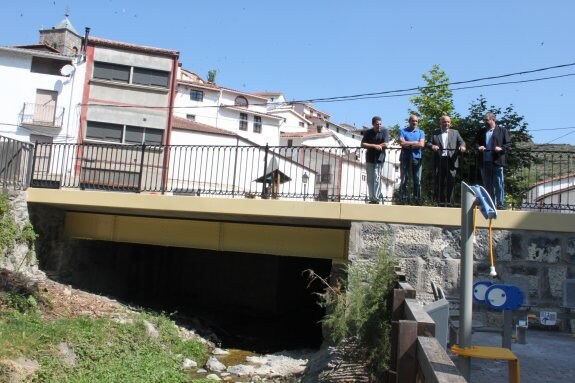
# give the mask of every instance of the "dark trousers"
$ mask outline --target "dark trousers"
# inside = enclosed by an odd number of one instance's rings
[[[437,201],[439,205],[454,205],[454,191],[455,185],[456,169],[452,164],[452,162],[448,156],[442,156],[436,161],[435,174],[435,191]]]

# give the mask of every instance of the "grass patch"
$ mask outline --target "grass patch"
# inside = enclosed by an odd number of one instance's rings
[[[37,361],[41,367],[34,375],[31,382],[68,382],[73,383],[119,382],[190,382],[186,373],[179,369],[184,358],[189,358],[201,363],[206,360],[207,346],[196,341],[181,339],[173,322],[167,316],[149,313],[137,315],[128,323],[120,323],[108,318],[97,318],[83,317],[46,321],[41,316],[39,312],[21,312],[15,309],[7,309],[0,313],[0,359],[12,359],[23,357]],[[64,343],[72,350],[75,357],[75,365],[66,362],[59,350],[60,343]],[[154,324],[160,335],[156,340],[147,335],[144,320]],[[6,377],[0,368],[0,382]]]

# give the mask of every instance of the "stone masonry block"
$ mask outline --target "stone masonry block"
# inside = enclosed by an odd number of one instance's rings
[[[390,240],[392,234],[390,233],[389,226],[384,224],[368,223],[364,223],[360,226],[359,233],[360,237],[356,244],[358,253],[364,256],[374,256],[378,254]]]
[[[429,244],[409,243],[404,243],[402,244],[396,244],[395,249],[394,247],[393,254],[397,257],[401,258],[418,257],[423,257],[427,258],[429,253]]]
[[[560,239],[558,238],[551,239],[539,236],[532,238],[528,246],[527,251],[528,252],[527,256],[527,260],[547,263],[556,263],[560,261],[561,257],[561,252]]]
[[[561,298],[563,290],[563,283],[567,277],[567,268],[564,266],[555,265],[557,266],[550,266],[548,269],[548,274],[549,292],[553,298]]]
[[[566,255],[566,261],[571,264],[575,264],[575,237],[572,236],[567,238]]]
[[[406,226],[396,225],[395,240],[396,244],[402,244],[409,243],[407,244],[416,243],[423,243],[428,244],[430,241],[430,228],[426,227]]]

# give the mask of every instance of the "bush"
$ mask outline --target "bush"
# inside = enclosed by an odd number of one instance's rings
[[[390,309],[393,289],[396,280],[393,259],[388,252],[384,251],[380,253],[372,263],[360,263],[352,264],[347,270],[347,284],[341,280],[336,281],[335,286],[330,285],[310,269],[309,276],[311,280],[321,279],[326,287],[324,293],[319,294],[319,304],[326,309],[327,313],[322,321],[324,328],[328,330],[329,340],[342,349],[345,355],[346,349],[351,350],[350,357],[360,358],[374,368],[380,370],[388,369],[391,346],[390,338],[391,324],[391,313]]]

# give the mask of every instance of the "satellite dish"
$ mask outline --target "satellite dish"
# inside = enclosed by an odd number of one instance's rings
[[[72,74],[73,73],[75,69],[72,65],[68,64],[66,65],[65,65],[60,69],[60,73],[64,76],[68,76]]]

